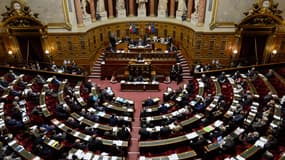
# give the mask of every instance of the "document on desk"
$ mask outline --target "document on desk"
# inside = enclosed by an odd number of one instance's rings
[[[84,152],[82,150],[78,150],[73,154],[76,155],[78,159],[82,159],[84,155]]]
[[[93,154],[91,153],[93,152],[87,152],[83,157],[84,160],[91,160]]]
[[[123,141],[119,140],[113,140],[113,144],[116,144],[118,146],[122,146],[123,145]]]
[[[179,158],[177,154],[173,154],[167,157],[171,160],[179,160]]]
[[[186,134],[186,138],[188,139],[192,139],[198,137],[198,136],[197,132],[191,132],[193,133]]]

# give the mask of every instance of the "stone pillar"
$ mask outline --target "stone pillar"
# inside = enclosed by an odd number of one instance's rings
[[[150,15],[151,17],[155,17],[155,0],[149,0],[149,4],[150,10],[149,8],[150,12]]]
[[[134,16],[134,3],[135,5],[134,1],[135,0],[129,0],[129,16]]]
[[[108,0],[108,6],[109,18],[113,18],[114,17],[113,8],[113,1],[112,0]]]
[[[169,17],[172,18],[176,17],[175,16],[174,13],[175,15],[175,0],[170,0],[170,13]]]
[[[188,0],[188,5],[187,9],[188,7],[187,14],[187,21],[190,21],[191,20],[191,16],[193,9],[193,0]]]
[[[80,0],[74,0],[76,13],[77,22],[78,26],[82,27],[83,26],[84,26],[83,20],[83,16],[81,6]]]
[[[205,14],[206,0],[200,0],[199,7],[198,23],[198,26],[203,26],[204,22]]]
[[[92,22],[95,22],[96,20],[96,12],[95,7],[94,0],[90,0],[90,6],[91,18]]]

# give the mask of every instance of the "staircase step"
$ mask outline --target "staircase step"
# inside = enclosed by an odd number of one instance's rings
[[[96,76],[98,75],[94,76],[96,75],[91,75],[87,76],[90,78],[95,78],[100,79],[102,77],[100,76]]]
[[[186,64],[188,65],[188,62],[186,61],[180,61],[180,63],[181,65]]]
[[[101,66],[94,66],[93,65],[92,70],[101,70]]]
[[[96,59],[95,64],[99,64],[103,61],[101,60],[97,60]]]
[[[194,77],[190,76],[183,76],[183,79],[192,79]]]
[[[97,63],[92,66],[100,66],[101,68],[101,63]]]
[[[101,72],[101,68],[99,69],[92,69],[91,72]]]
[[[182,73],[180,74],[182,75],[191,75],[190,72],[184,72]]]
[[[100,75],[102,73],[100,72],[91,72],[92,75]]]

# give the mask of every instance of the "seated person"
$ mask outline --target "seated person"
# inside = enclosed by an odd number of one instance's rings
[[[79,139],[76,139],[73,145],[73,147],[77,149],[81,149],[84,150],[87,146],[87,144]]]
[[[144,42],[143,39],[140,38],[138,41],[137,45],[140,46],[144,46]]]
[[[69,110],[70,110],[68,106],[67,105],[63,105],[59,104],[56,106],[55,114],[60,117],[66,119],[67,118],[69,114]]]
[[[61,83],[61,81],[55,76],[53,76],[52,83],[56,85],[60,85]]]
[[[0,85],[4,87],[5,88],[6,88],[10,85],[9,84],[4,78],[5,77],[0,77]]]
[[[109,125],[112,126],[116,126],[118,123],[118,119],[115,115],[111,115],[110,119],[109,120]]]
[[[137,57],[137,61],[139,62],[143,61],[143,58],[140,52]]]
[[[150,97],[149,96],[147,100],[145,100],[144,105],[146,106],[150,106],[154,105],[154,102],[152,98]]]
[[[102,141],[100,137],[98,137],[94,134],[90,140],[88,144],[88,146],[89,150],[94,151],[101,149],[102,149],[103,145]]]
[[[38,74],[36,77],[36,82],[39,84],[45,84],[46,82],[44,78],[40,75]]]
[[[136,80],[138,82],[143,82],[144,80],[142,76],[143,75],[139,75]]]
[[[13,127],[20,128],[24,126],[24,123],[15,119],[11,118],[10,116],[6,116],[5,122],[8,127]]]
[[[129,140],[130,136],[130,128],[125,126],[124,124],[121,129],[117,132],[117,135],[118,139],[123,140]]]

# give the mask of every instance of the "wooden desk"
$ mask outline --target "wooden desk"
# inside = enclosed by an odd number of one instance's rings
[[[80,88],[82,84],[82,81],[78,81],[74,89],[74,95],[78,103],[81,103],[79,104],[83,107],[85,107],[87,104],[81,96],[80,92]]]
[[[128,106],[131,105],[129,106],[134,107],[134,101],[126,98],[120,97],[116,96],[118,97],[113,97],[113,100],[115,104],[119,104],[124,106]]]
[[[188,150],[190,151],[186,151],[181,153],[173,154],[166,156],[160,156],[148,157],[140,156],[140,159],[151,160],[166,160],[181,159],[189,159],[193,158],[197,156],[197,153],[193,150]]]
[[[56,119],[52,119],[51,121],[55,126],[68,134],[72,135],[72,136],[76,137],[85,141],[89,141],[91,140],[91,136],[78,131],[71,128],[67,126],[63,123]],[[111,146],[114,144],[118,144],[116,145],[123,147],[128,147],[128,141],[114,140],[112,140],[101,138],[104,145]]]
[[[222,121],[218,120],[213,123],[199,130],[189,133],[187,133],[184,135],[179,136],[166,139],[156,140],[154,140],[140,141],[139,144],[140,149],[155,147],[166,146],[176,144],[181,142],[188,141],[202,134],[205,134],[213,131],[213,130],[221,125]],[[218,122],[220,123],[217,123]]]
[[[47,117],[51,116],[51,113],[49,111],[45,102],[45,98],[46,94],[43,90],[40,95],[40,99],[38,100],[41,102],[39,102],[41,110],[42,110],[44,116]]]
[[[5,103],[3,102],[1,102],[0,105],[0,130],[4,129],[5,127],[6,129],[4,114],[4,107]]]
[[[120,86],[121,84],[121,91],[159,91],[159,82],[131,82],[121,81]]]
[[[130,48],[129,43],[125,42],[122,42],[117,44],[116,49],[121,51],[123,50],[124,52],[128,52],[128,50],[133,51],[141,51],[143,48],[145,52],[146,51],[148,51],[149,52],[153,50],[158,51],[164,51],[168,49],[167,47],[168,47],[166,43],[154,42],[149,43],[149,47],[137,48],[139,47],[131,47]],[[140,48],[141,50],[139,50]]]
[[[85,124],[89,126],[91,126],[95,128],[97,128],[104,131],[112,131],[114,127],[112,126],[102,124],[94,122],[90,120],[85,118],[74,112],[69,115],[74,118],[80,122],[81,123]]]
[[[35,159],[39,160],[41,159],[40,157],[36,156],[30,152],[25,149],[22,145],[18,144],[16,140],[13,140],[9,142],[8,145],[9,146],[17,153],[24,158],[28,160],[37,160]]]
[[[112,104],[108,102],[104,102],[102,105],[107,108],[112,110],[113,111],[121,113],[119,114],[125,113],[127,113],[125,112],[132,114],[133,116],[134,109],[132,108],[128,108],[125,106],[120,106],[117,104]]]
[[[66,79],[63,81],[62,82],[59,87],[58,90],[58,100],[60,104],[66,104],[65,100],[64,99],[64,90],[65,84],[66,84],[68,80]]]
[[[59,141],[52,139],[48,137],[44,137],[44,141],[43,142],[47,145],[53,148],[53,149],[60,150],[63,146]]]
[[[92,160],[90,159],[95,160],[121,160],[125,159],[124,157],[112,156],[105,155],[93,154],[95,153],[88,151],[89,152],[82,151],[84,150],[72,148],[69,152],[67,157],[65,157],[69,160],[71,160],[73,155],[77,156],[80,159]]]

